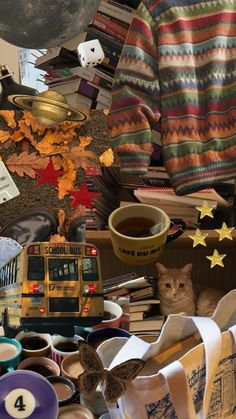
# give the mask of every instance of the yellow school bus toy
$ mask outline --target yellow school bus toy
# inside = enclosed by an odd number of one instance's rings
[[[74,335],[74,325],[91,326],[100,323],[104,315],[103,290],[100,261],[98,249],[93,244],[68,242],[63,243],[38,242],[27,244],[20,252],[1,267],[0,272],[0,313],[2,313],[2,323],[6,336],[20,329],[54,333],[60,333],[66,335]]]

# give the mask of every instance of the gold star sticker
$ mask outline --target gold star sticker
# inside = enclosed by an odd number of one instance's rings
[[[217,265],[224,267],[224,265],[222,261],[226,256],[226,254],[222,254],[221,256],[215,248],[212,256],[207,256],[205,257],[211,261],[211,265],[210,267],[212,268]]]
[[[212,218],[213,218],[213,216],[212,212],[215,207],[216,209],[216,205],[210,206],[209,206],[207,201],[203,201],[203,203],[202,207],[196,207],[197,210],[200,211],[201,215],[200,214],[200,219],[205,218],[203,217],[208,216]]]
[[[231,240],[233,240],[233,238],[231,234],[231,233],[234,229],[234,227],[231,228],[227,227],[226,223],[224,221],[221,228],[222,229],[215,229],[215,231],[219,233],[220,237],[219,236],[219,241],[223,240],[223,239],[227,238]]]
[[[199,244],[205,246],[206,246],[205,238],[208,236],[208,233],[207,233],[203,235],[199,229],[196,229],[196,231],[195,235],[189,235],[188,237],[192,239],[193,241],[193,247],[197,246]]]

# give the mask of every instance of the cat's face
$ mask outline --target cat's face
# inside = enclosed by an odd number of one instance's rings
[[[178,300],[183,297],[192,292],[191,272],[192,268],[192,264],[188,264],[182,268],[167,268],[163,265],[159,263],[156,264],[158,279],[158,290],[159,296],[164,296],[169,299],[173,301]]]

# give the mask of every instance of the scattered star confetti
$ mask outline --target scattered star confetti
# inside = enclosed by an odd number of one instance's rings
[[[195,235],[189,235],[188,237],[192,239],[193,241],[193,247],[197,247],[195,246],[200,245],[206,246],[205,238],[208,236],[208,233],[204,234],[203,235],[199,229],[196,229],[196,231]]]
[[[220,237],[219,236],[219,241],[223,240],[224,239],[228,239],[233,240],[232,234],[231,234],[234,229],[234,227],[231,228],[227,227],[226,223],[224,221],[221,228],[222,229],[215,229],[216,232],[219,233]]]
[[[209,216],[210,218],[214,218],[213,214],[212,213],[213,209],[217,207],[215,206],[217,205],[209,206],[207,201],[203,201],[203,205],[200,207],[196,207],[197,210],[200,211],[201,215],[200,214],[200,219],[204,218],[205,216]]]
[[[226,256],[226,254],[222,254],[221,256],[215,248],[212,256],[207,256],[205,257],[211,261],[211,265],[210,267],[212,268],[217,265],[222,266],[220,267],[224,267],[223,261],[222,261]]]

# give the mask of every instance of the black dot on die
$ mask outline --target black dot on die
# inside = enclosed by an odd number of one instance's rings
[[[85,61],[85,58],[83,56],[83,61]]]

